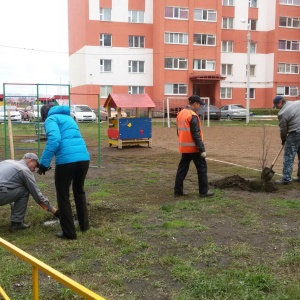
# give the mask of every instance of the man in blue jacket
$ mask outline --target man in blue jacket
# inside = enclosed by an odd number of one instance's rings
[[[47,139],[46,145],[42,154],[40,161],[39,174],[43,174],[50,169],[50,165],[53,157],[55,156],[55,183],[56,193],[62,231],[56,234],[57,238],[76,239],[77,237],[73,217],[69,194],[71,183],[77,213],[80,230],[85,231],[89,229],[89,223],[84,183],[89,166],[90,156],[77,124],[70,115],[70,110],[68,106],[58,106],[44,105],[41,109],[41,116],[44,121],[44,126]]]

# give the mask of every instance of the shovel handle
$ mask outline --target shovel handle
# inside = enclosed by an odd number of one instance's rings
[[[277,160],[280,154],[284,147],[284,146],[283,144],[275,158],[274,159],[272,163],[271,168],[272,170],[272,168],[275,164],[275,163]]]

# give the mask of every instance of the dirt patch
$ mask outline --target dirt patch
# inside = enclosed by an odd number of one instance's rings
[[[245,191],[254,192],[274,192],[278,190],[278,188],[276,188],[272,182],[265,182],[261,180],[247,180],[242,177],[238,175],[234,175],[227,177],[226,177],[209,183],[211,185],[217,188],[222,189],[231,188]]]
[[[78,231],[78,240],[71,243],[53,238],[57,226],[39,226],[52,215],[41,215],[40,209],[31,198],[26,219],[34,225],[26,232],[8,233],[10,206],[1,207],[0,218],[0,235],[12,242],[106,298],[127,300],[136,299],[146,300],[187,299],[213,299],[216,294],[220,295],[219,299],[247,299],[251,293],[255,299],[266,297],[277,299],[286,292],[299,289],[299,220],[300,205],[299,201],[300,183],[294,182],[287,186],[274,186],[274,180],[282,168],[282,154],[274,167],[277,173],[271,181],[265,184],[261,181],[261,170],[262,128],[236,127],[204,127],[209,182],[215,193],[214,197],[199,199],[197,173],[193,162],[184,183],[184,189],[188,193],[187,197],[174,198],[174,181],[180,157],[178,150],[176,128],[153,127],[153,147],[125,147],[121,150],[109,146],[106,140],[101,141],[100,168],[91,167],[87,175],[86,186],[91,229],[83,234]],[[54,174],[51,170],[44,176],[37,177],[43,192],[55,204]],[[278,126],[268,128],[268,135],[271,141],[267,165],[270,165],[280,146]],[[52,300],[62,298],[60,285],[49,285],[48,277],[41,277],[45,295],[48,291]],[[259,290],[261,282],[269,278],[275,278],[278,288],[264,294],[251,287],[257,285]],[[97,146],[91,147],[96,140],[86,140],[95,166],[98,150]],[[222,283],[233,283],[236,279],[237,290],[225,288]],[[192,295],[192,289],[203,286],[201,295]],[[30,245],[24,237],[28,235],[37,237]],[[244,279],[255,278],[254,284],[246,285]],[[286,294],[286,299],[297,299],[297,295]],[[75,221],[77,220],[74,201],[72,201]],[[208,286],[215,286],[215,291],[209,292]],[[26,284],[31,287],[31,277]],[[15,297],[22,298],[21,291]],[[231,276],[238,272],[241,277]],[[13,269],[6,272],[11,276]],[[294,175],[297,168],[295,159]],[[240,291],[245,294],[236,295]],[[296,285],[288,286],[289,282]]]

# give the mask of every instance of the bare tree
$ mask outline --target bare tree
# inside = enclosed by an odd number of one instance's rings
[[[267,129],[266,126],[263,126],[263,131],[261,136],[262,146],[262,150],[260,158],[261,162],[261,167],[263,171],[265,167],[266,167],[268,155],[271,143],[271,141],[268,135]]]

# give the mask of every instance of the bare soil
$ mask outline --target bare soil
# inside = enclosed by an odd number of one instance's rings
[[[300,183],[295,182],[286,186],[274,186],[274,179],[279,178],[282,168],[282,153],[274,166],[275,176],[269,183],[263,183],[260,178],[262,167],[262,152],[263,144],[267,144],[268,152],[266,166],[270,166],[281,146],[278,127],[250,127],[234,126],[230,127],[214,126],[203,128],[206,148],[210,188],[216,192],[215,197],[199,199],[198,194],[196,169],[192,163],[184,185],[185,190],[190,195],[182,198],[174,198],[173,193],[174,180],[180,156],[178,152],[176,128],[155,127],[153,129],[153,140],[152,147],[128,147],[121,149],[110,147],[105,139],[101,143],[100,168],[90,168],[87,177],[86,188],[89,204],[89,215],[92,228],[87,233],[78,235],[78,247],[64,253],[59,259],[58,269],[81,256],[85,252],[83,247],[88,247],[93,253],[92,262],[87,273],[75,271],[69,275],[107,299],[132,299],[150,300],[185,299],[176,296],[189,287],[190,282],[178,280],[174,277],[172,261],[190,262],[195,271],[200,271],[211,277],[238,267],[248,273],[251,267],[266,266],[282,287],[291,282],[297,282],[300,275],[300,263],[291,265],[279,263],[283,256],[300,244],[299,233],[299,199]],[[55,268],[58,259],[52,257],[58,246],[65,247],[64,241],[52,239],[53,229],[41,229],[40,224],[33,223],[32,230],[36,230],[41,240],[39,244],[24,246],[28,252],[40,258],[40,245],[47,245],[42,258]],[[42,191],[54,203],[55,195],[52,170],[36,180],[41,183],[45,181]],[[9,214],[9,208],[0,225],[0,234],[11,241],[12,237],[7,230],[7,221]],[[170,221],[183,222],[190,225],[168,230],[164,226]],[[97,159],[97,148],[91,145],[96,142],[87,140],[92,157],[92,165]],[[233,249],[243,249],[244,245],[250,251],[239,256]],[[297,161],[295,161],[293,176],[296,176]],[[28,217],[31,222],[33,217],[31,208]],[[214,299],[204,295],[201,299]],[[240,299],[229,296],[225,299]],[[268,299],[283,299],[270,296]],[[31,207],[36,207],[36,203],[31,203]],[[270,293],[277,293],[274,289]]]
[[[203,127],[204,135],[204,140],[207,156],[207,161],[215,162],[229,166],[236,166],[255,171],[257,172],[257,180],[251,181],[242,178],[236,174],[231,174],[236,176],[229,176],[227,184],[225,178],[221,178],[216,174],[210,174],[208,169],[209,176],[213,181],[217,179],[222,181],[212,182],[210,183],[219,188],[226,188],[230,187],[258,192],[263,191],[271,192],[277,189],[271,182],[262,182],[260,175],[264,167],[270,167],[273,161],[281,147],[281,141],[279,135],[279,130],[277,126],[263,127],[236,127]],[[168,128],[164,127],[153,127],[153,141],[152,148],[142,147],[126,147],[121,150],[102,146],[102,153],[103,157],[116,156],[120,158],[124,155],[133,155],[139,157],[166,154],[172,152],[178,152],[178,146],[176,131],[175,127]],[[275,163],[273,170],[277,176],[281,176],[283,159],[283,150]],[[297,167],[298,161],[295,159],[293,176],[296,177]],[[181,155],[178,153],[178,163]],[[263,161],[263,155],[267,158]],[[105,160],[102,165],[105,167]]]
[[[177,246],[171,236],[167,236],[163,239],[152,230],[142,233],[135,232],[135,237],[146,243],[149,243],[156,254],[163,255],[167,254],[189,259],[190,253],[185,249],[201,248],[209,238],[222,248],[245,243],[255,252],[243,262],[247,265],[256,265],[265,264],[276,270],[276,263],[283,253],[292,249],[293,245],[280,242],[285,239],[299,239],[299,222],[298,209],[280,212],[274,203],[275,199],[299,199],[300,184],[295,182],[287,186],[274,186],[274,179],[280,178],[283,153],[279,157],[273,169],[276,174],[270,182],[265,183],[261,181],[263,143],[268,150],[266,166],[270,166],[281,146],[278,126],[262,128],[258,127],[212,127],[203,127],[208,166],[209,187],[217,191],[216,197],[224,192],[228,200],[222,205],[213,197],[204,201],[199,211],[184,211],[184,220],[198,220],[209,229],[199,232],[182,228],[175,236]],[[173,188],[175,175],[180,157],[178,152],[176,128],[154,127],[152,148],[142,147],[110,148],[102,142],[101,153],[101,169],[90,170],[88,177],[100,176],[104,183],[114,181],[117,189],[121,193],[116,193],[115,200],[111,199],[107,203],[108,208],[90,212],[92,224],[100,227],[104,221],[118,222],[121,215],[137,215],[145,211],[146,206],[153,208],[147,211],[147,218],[142,225],[155,227],[161,225],[162,217],[158,210],[167,205],[176,205],[177,199],[173,197]],[[137,299],[172,299],[172,290],[152,291],[150,282],[164,280],[168,286],[176,289],[182,286],[173,280],[163,266],[156,265],[154,268],[157,275],[148,282],[144,280],[132,280],[126,283],[127,289],[137,295]],[[211,260],[199,263],[199,268],[206,269],[213,265],[221,270],[237,262],[236,258],[217,253]],[[183,200],[192,201],[198,200],[196,171],[192,163],[185,184],[185,189],[190,195]],[[289,268],[281,267],[280,273],[296,278],[300,272],[293,270],[291,275]],[[149,184],[152,174],[157,182]],[[296,177],[297,163],[296,159],[293,174]],[[217,207],[218,213],[212,213]],[[130,260],[135,260],[131,255]]]

